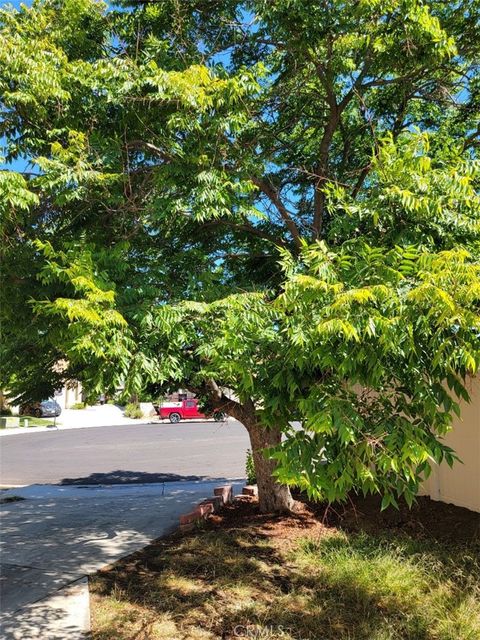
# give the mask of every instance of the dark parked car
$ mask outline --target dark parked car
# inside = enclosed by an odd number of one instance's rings
[[[21,406],[19,413],[24,416],[47,417],[58,417],[61,413],[61,406],[54,400],[43,400],[45,401],[27,403]]]

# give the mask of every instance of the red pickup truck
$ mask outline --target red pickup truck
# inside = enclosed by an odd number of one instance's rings
[[[188,399],[175,402],[166,402],[154,407],[157,414],[160,418],[164,419],[168,418],[171,423],[177,423],[184,419],[195,419],[193,418],[205,419],[213,417],[217,421],[224,421],[226,416],[223,412],[217,411],[209,415],[207,415],[199,411],[197,399]]]

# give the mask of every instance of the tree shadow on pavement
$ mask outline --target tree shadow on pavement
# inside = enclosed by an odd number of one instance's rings
[[[0,578],[2,613],[12,613],[29,604],[39,600],[69,583],[145,546],[154,539],[167,533],[177,526],[179,516],[189,511],[201,500],[211,494],[216,483],[169,482],[163,490],[161,485],[103,487],[91,485],[83,489],[78,485],[71,487],[51,486],[26,488],[26,500],[2,505],[2,546]]]
[[[225,482],[225,478],[219,478],[203,475],[181,475],[173,473],[151,473],[139,471],[121,470],[116,470],[108,472],[99,472],[93,473],[87,476],[75,478],[65,478],[61,480],[60,485],[110,485],[164,483],[169,482],[192,481],[214,481]]]

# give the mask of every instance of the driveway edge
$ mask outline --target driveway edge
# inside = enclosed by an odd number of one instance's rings
[[[83,576],[42,599],[17,610],[10,615],[5,617],[1,626],[3,640],[64,640],[88,640],[90,636],[90,602],[88,576]]]

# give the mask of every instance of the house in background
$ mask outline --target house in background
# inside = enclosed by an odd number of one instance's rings
[[[62,410],[70,408],[74,404],[79,403],[83,401],[83,391],[81,383],[77,381],[74,381],[54,392],[53,398],[60,406]],[[0,411],[9,410],[14,414],[19,414],[19,405],[14,405],[9,402],[8,395],[5,391],[0,391]],[[48,400],[50,398],[44,398],[44,400]]]
[[[55,401],[59,404],[62,410],[70,408],[73,405],[79,403],[83,401],[83,391],[81,383],[77,381],[66,385],[54,393],[54,397]]]
[[[183,400],[189,400],[195,398],[195,394],[189,391],[182,389],[178,389],[178,390],[169,394],[165,397],[165,401],[174,402],[179,402]]]

